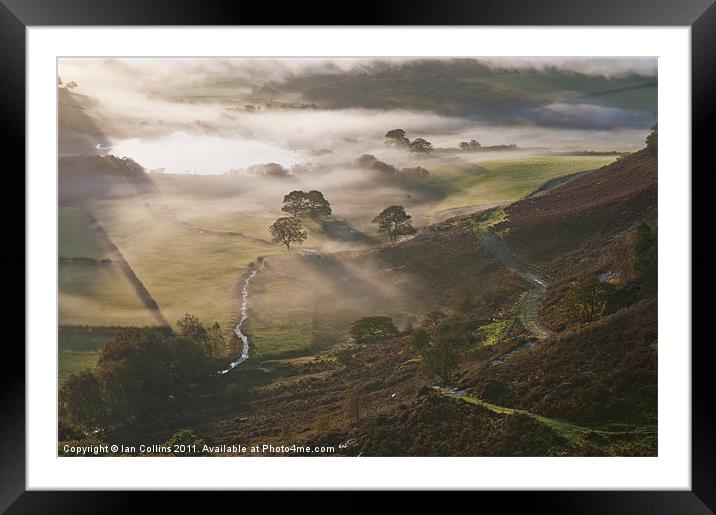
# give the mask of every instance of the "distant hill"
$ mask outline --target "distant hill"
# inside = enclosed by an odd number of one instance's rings
[[[151,179],[145,172],[143,167],[130,158],[119,158],[112,155],[102,156],[94,155],[59,157],[58,170],[59,200],[60,204],[74,203],[88,200],[106,198],[119,198],[154,192],[155,187]]]

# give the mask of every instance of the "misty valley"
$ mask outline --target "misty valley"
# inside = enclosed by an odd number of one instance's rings
[[[657,456],[657,186],[656,61],[648,59],[384,59],[260,60],[208,59],[62,59],[59,66],[58,319],[59,455],[80,456]]]

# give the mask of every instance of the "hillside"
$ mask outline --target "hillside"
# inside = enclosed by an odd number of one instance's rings
[[[255,354],[239,374],[227,375],[181,391],[181,403],[138,426],[119,427],[105,436],[109,442],[162,441],[188,426],[208,442],[246,444],[295,442],[300,445],[332,445],[336,455],[401,456],[421,455],[548,456],[654,456],[657,451],[657,296],[634,250],[643,222],[653,223],[656,212],[656,158],[641,151],[609,166],[583,174],[538,196],[499,209],[456,218],[429,227],[413,238],[392,246],[329,254],[299,254],[268,257],[266,268],[255,280],[253,318],[248,331],[259,331],[267,313],[284,321],[292,309],[305,319],[305,326],[285,325],[312,338],[299,356],[271,356],[270,346],[295,337],[294,333],[277,334],[273,343],[257,337]],[[404,322],[400,335],[361,343],[352,342],[336,328],[370,307]],[[576,283],[594,275],[610,294],[590,321],[567,318],[564,308]],[[417,327],[427,332],[431,347],[448,346],[451,354],[421,354],[413,342]],[[283,302],[272,302],[269,294],[279,284],[297,284]],[[433,368],[435,357],[458,363],[454,369],[441,375]],[[337,295],[332,302],[314,306],[312,298]],[[541,252],[529,252],[529,242],[544,240]],[[340,303],[339,292],[365,302]],[[315,345],[329,336],[342,344]]]
[[[59,157],[58,174],[59,201],[61,205],[75,202],[113,198],[129,197],[139,194],[155,192],[155,186],[141,165],[128,158],[118,158],[112,155],[101,156],[97,155],[80,155],[76,156]]]
[[[657,156],[644,149],[592,172],[581,175],[563,185],[537,197],[524,199],[509,206],[506,210],[506,220],[495,227],[497,233],[504,233],[506,242],[526,261],[544,267],[550,275],[565,276],[587,266],[599,266],[601,260],[614,260],[609,255],[625,233],[640,222],[655,223],[657,216]]]

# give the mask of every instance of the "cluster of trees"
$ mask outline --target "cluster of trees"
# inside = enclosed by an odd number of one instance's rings
[[[408,187],[413,187],[423,183],[427,180],[430,174],[427,169],[418,166],[399,169],[394,166],[379,160],[373,154],[365,154],[356,159],[355,164],[361,168],[373,170],[380,172],[381,176],[392,182],[396,182],[400,185]]]
[[[402,129],[394,129],[389,131],[385,135],[385,141],[386,145],[395,147],[406,148],[411,151],[420,154],[428,154],[434,149],[431,143],[423,138],[417,138],[412,141],[406,136],[406,131]]]
[[[273,242],[284,244],[290,251],[291,245],[303,243],[307,239],[308,235],[304,229],[300,217],[306,215],[316,218],[321,216],[330,215],[332,211],[329,203],[320,191],[313,190],[307,193],[297,190],[291,192],[284,197],[282,211],[289,213],[292,216],[278,218],[269,228]],[[378,225],[378,232],[386,234],[393,244],[399,237],[416,233],[416,229],[411,222],[411,216],[407,214],[404,207],[399,205],[395,205],[384,208],[371,222]]]
[[[164,327],[124,328],[102,346],[97,366],[91,371],[84,371],[70,376],[61,387],[59,395],[61,418],[73,424],[87,428],[100,424],[125,422],[136,417],[141,417],[166,409],[167,405],[175,401],[181,386],[206,378],[212,371],[214,356],[223,349],[223,340],[216,324],[207,330],[195,316],[187,315],[178,322],[179,330],[177,334]]]
[[[365,343],[393,337],[399,335],[399,331],[390,317],[384,316],[364,316],[352,322],[349,327],[349,333],[356,343]]]
[[[459,143],[459,147],[461,150],[468,151],[476,151],[481,149],[482,147],[480,143],[476,140],[473,139],[468,142],[469,141],[464,141]]]
[[[299,190],[294,190],[284,196],[282,210],[292,216],[278,218],[269,228],[273,242],[285,244],[289,251],[292,244],[301,244],[308,236],[303,227],[300,217],[305,215],[315,218],[332,214],[331,205],[325,198],[322,192],[313,189],[307,193]]]
[[[420,360],[423,373],[430,378],[438,378],[444,381],[450,381],[457,370],[459,362],[459,356],[450,338],[450,334],[439,330],[440,323],[447,319],[447,315],[439,311],[433,311],[427,315],[421,327],[413,330],[409,340],[411,346]],[[350,335],[356,343],[370,343],[400,336],[400,332],[389,316],[364,316],[351,323],[349,330]]]

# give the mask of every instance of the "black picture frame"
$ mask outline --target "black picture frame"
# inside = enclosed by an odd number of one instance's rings
[[[716,113],[716,97],[712,89],[716,83],[716,7],[713,0],[521,0],[388,1],[357,5],[345,10],[338,2],[328,6],[295,2],[281,5],[265,2],[174,0],[154,0],[150,2],[123,0],[0,0],[0,99],[5,157],[14,156],[15,170],[25,166],[25,28],[33,26],[144,25],[449,25],[690,26],[692,42],[692,166],[712,175],[708,152],[709,125]],[[716,509],[716,447],[711,378],[710,340],[692,346],[692,491],[604,492],[509,492],[480,494],[486,497],[497,497],[503,508],[529,502],[530,509],[555,513],[713,513]],[[145,511],[146,495],[170,497],[161,493],[91,492],[25,492],[25,352],[5,338],[0,415],[0,509],[12,513],[80,513]],[[18,271],[25,268],[24,249],[25,227],[15,223],[3,228],[5,237],[18,243],[2,245],[0,254],[6,290],[13,289],[25,298],[25,285]],[[18,220],[18,210],[24,208],[25,185],[19,174],[7,169],[3,179],[5,187],[16,193],[0,204],[5,220]],[[5,309],[6,320],[18,326],[25,312],[25,303],[11,302]],[[186,496],[173,493],[167,502],[185,502]],[[714,280],[708,277],[698,283],[705,290]],[[708,308],[694,304],[697,315]],[[713,265],[712,257],[701,262]]]

